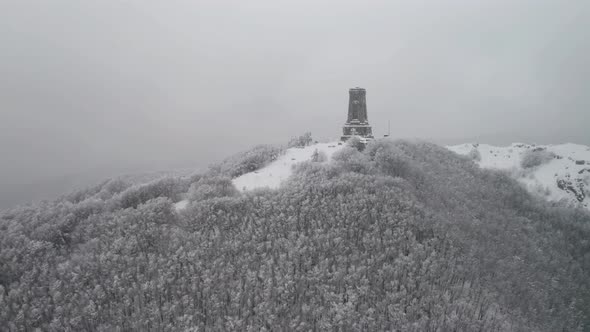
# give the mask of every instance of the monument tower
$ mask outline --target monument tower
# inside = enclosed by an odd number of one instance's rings
[[[348,117],[343,129],[343,135],[341,138],[342,141],[346,141],[353,136],[359,136],[366,139],[373,139],[372,129],[368,122],[366,102],[366,90],[362,88],[357,87],[349,89],[349,96]]]

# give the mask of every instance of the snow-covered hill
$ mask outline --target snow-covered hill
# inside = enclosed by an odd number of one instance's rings
[[[590,210],[590,147],[571,143],[555,145],[540,145],[517,143],[504,147],[475,143],[447,146],[449,150],[472,158],[480,167],[504,170],[520,182],[531,192],[541,196],[550,201],[563,201],[572,205],[584,207]],[[256,171],[244,174],[232,180],[236,188],[241,191],[247,191],[259,188],[277,188],[290,177],[296,164],[312,159],[316,150],[320,155],[321,162],[329,162],[335,152],[341,149],[344,145],[338,142],[312,144],[301,148],[289,148],[278,158],[266,166]],[[183,210],[187,205],[187,199],[176,203],[177,210]]]
[[[551,201],[563,201],[590,209],[590,157],[590,147],[571,143],[555,145],[533,145],[514,142],[511,146],[500,147],[484,144],[464,144],[446,147],[459,154],[469,156],[483,168],[490,168],[506,170],[530,191],[540,195]]]
[[[233,182],[236,188],[241,191],[249,190],[266,187],[269,188],[276,188],[291,175],[294,165],[301,162],[311,160],[316,150],[321,154],[324,154],[325,158],[324,162],[329,162],[333,154],[344,146],[338,142],[333,142],[329,143],[319,143],[300,148],[296,147],[287,149],[285,153],[272,163],[259,170],[245,174],[234,179]]]

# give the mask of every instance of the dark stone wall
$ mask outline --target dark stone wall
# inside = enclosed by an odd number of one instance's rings
[[[366,98],[366,90],[361,88],[354,88],[349,90],[349,103],[347,124],[354,120],[358,120],[361,124],[368,121],[367,113]]]

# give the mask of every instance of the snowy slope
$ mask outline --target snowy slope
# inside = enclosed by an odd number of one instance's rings
[[[173,204],[176,211],[180,211],[185,209],[187,206],[189,202],[187,199],[185,199]]]
[[[292,174],[293,166],[298,163],[310,160],[316,148],[320,152],[324,152],[327,157],[326,163],[330,161],[333,154],[345,145],[338,145],[339,142],[332,142],[330,143],[319,143],[301,148],[293,148],[287,149],[285,153],[272,163],[261,169],[238,177],[233,180],[234,185],[238,190],[242,191],[265,187],[270,188],[278,188],[282,182],[286,180]]]
[[[484,144],[464,144],[446,147],[459,154],[472,156],[480,167],[506,170],[526,187],[529,191],[543,196],[550,201],[563,201],[590,209],[590,157],[590,147],[571,143],[555,145],[534,145],[518,143],[505,147],[500,147]],[[553,154],[553,157],[541,165],[529,168],[522,167],[523,156],[533,150],[540,151],[546,151]]]
[[[312,156],[316,150],[325,154],[326,158],[325,162],[329,162],[333,154],[345,145],[339,145],[339,142],[332,142],[330,143],[319,143],[301,148],[289,148],[276,160],[270,164],[256,171],[242,175],[232,180],[234,185],[238,190],[243,191],[252,190],[258,188],[269,188],[274,189],[279,187],[282,182],[289,178],[295,165],[301,162],[311,160]],[[190,200],[184,199],[174,204],[175,210],[179,212],[187,208]]]

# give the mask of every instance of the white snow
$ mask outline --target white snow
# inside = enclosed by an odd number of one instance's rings
[[[333,154],[345,145],[339,145],[339,142],[332,142],[330,143],[319,143],[301,148],[290,148],[276,160],[263,168],[253,172],[245,174],[234,179],[233,183],[238,190],[243,191],[266,187],[268,188],[275,189],[279,187],[281,183],[289,178],[293,170],[293,166],[301,162],[310,160],[316,148],[320,152],[324,152],[328,159],[324,162],[329,162]]]
[[[459,154],[467,155],[474,149],[478,151],[481,157],[480,161],[476,161],[480,167],[507,170],[530,191],[543,196],[550,201],[557,201],[564,200],[590,209],[590,199],[586,196],[581,203],[572,192],[559,188],[557,182],[562,180],[571,182],[578,192],[590,192],[590,147],[571,143],[552,145],[535,145],[519,143],[514,143],[509,146],[501,147],[484,144],[464,144],[446,147]],[[521,165],[522,158],[525,152],[538,148],[545,149],[550,152],[554,153],[556,157],[544,164],[531,168],[524,169]]]
[[[185,209],[186,208],[188,204],[188,200],[184,199],[186,200],[182,200],[176,203],[174,203],[174,207],[176,211],[180,211]]]

